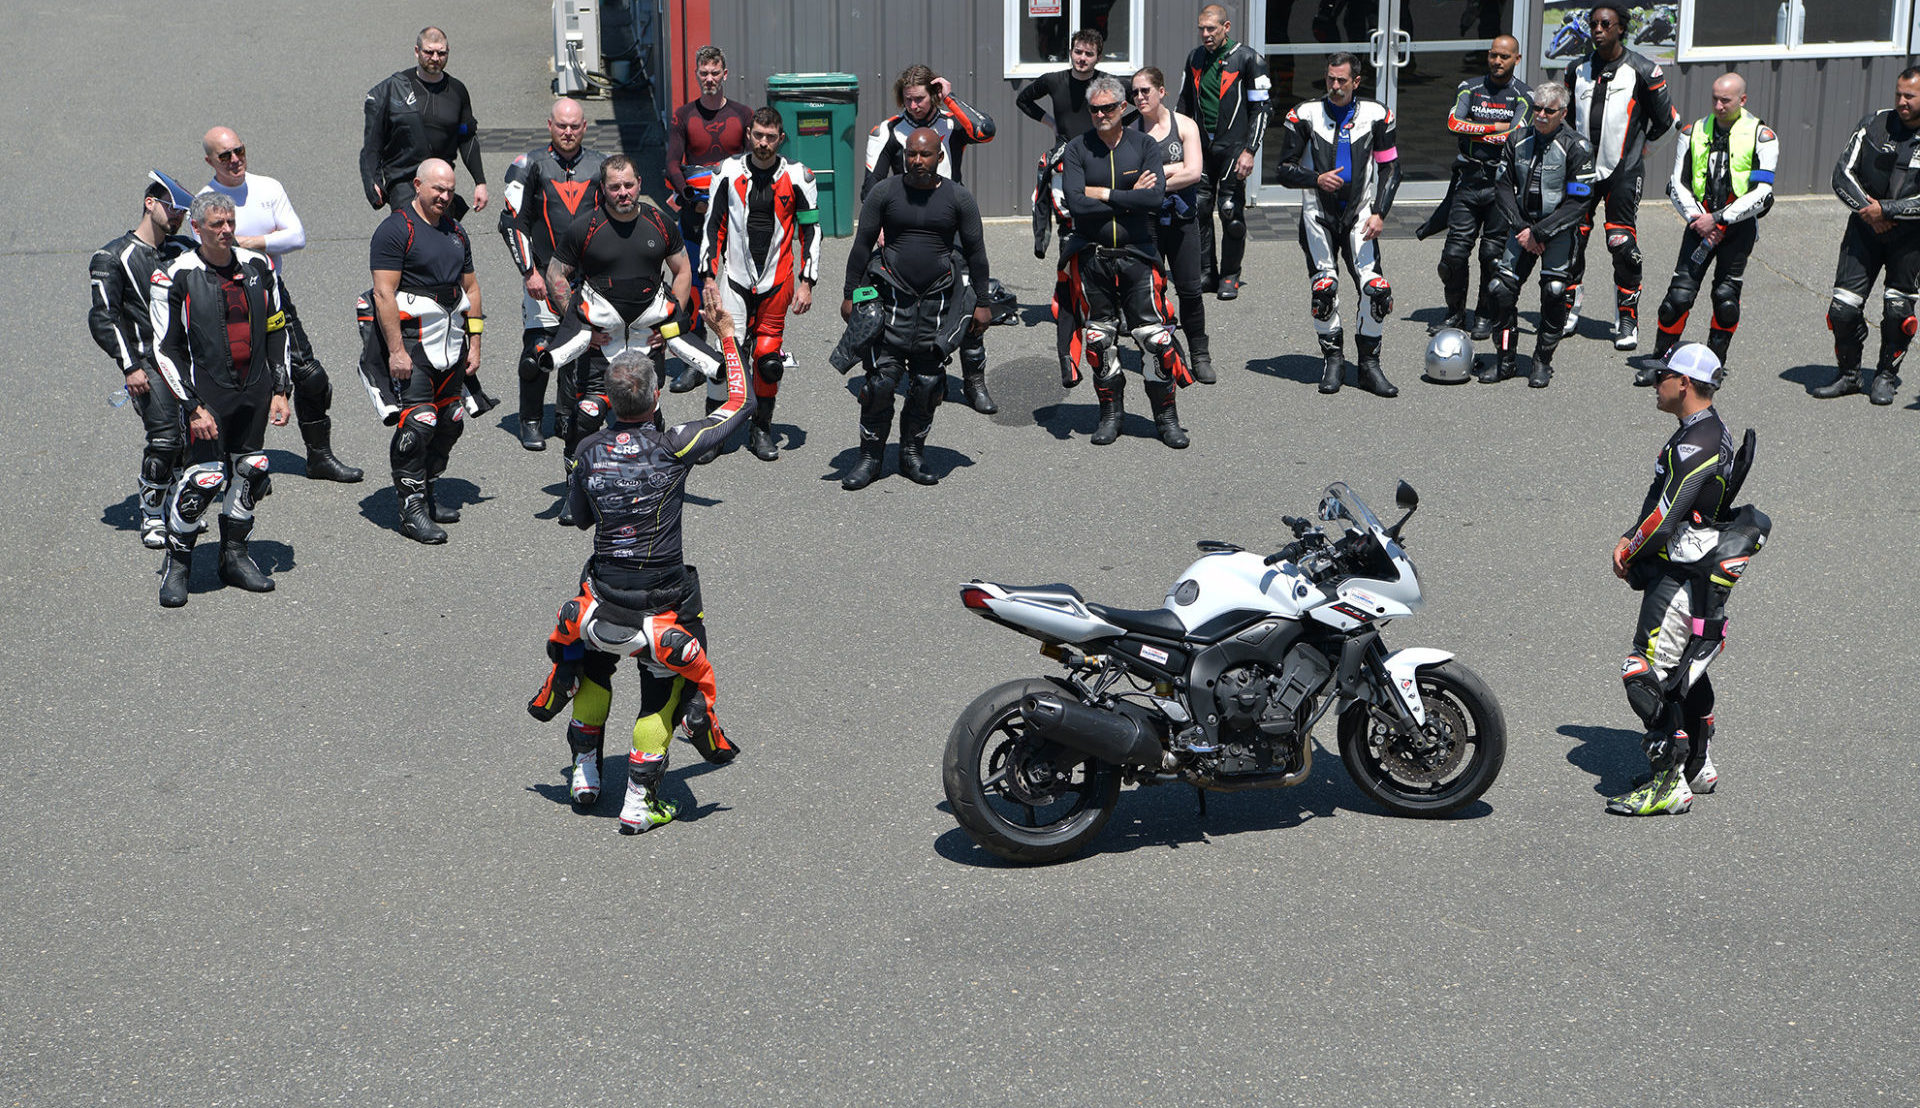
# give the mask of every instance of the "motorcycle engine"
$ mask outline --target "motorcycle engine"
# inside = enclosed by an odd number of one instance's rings
[[[1291,769],[1295,714],[1281,705],[1280,695],[1283,684],[1280,678],[1258,666],[1244,666],[1226,670],[1215,685],[1216,702],[1220,711],[1218,729],[1221,747],[1210,768],[1211,773],[1223,776]]]

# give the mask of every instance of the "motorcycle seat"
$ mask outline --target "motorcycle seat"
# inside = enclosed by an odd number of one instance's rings
[[[1100,604],[1088,604],[1089,610],[1105,620],[1130,632],[1177,640],[1184,639],[1187,634],[1184,626],[1176,615],[1164,608],[1141,610],[1120,609]]]

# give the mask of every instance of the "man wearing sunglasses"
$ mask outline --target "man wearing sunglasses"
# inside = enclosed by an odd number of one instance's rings
[[[1100,31],[1089,28],[1076,32],[1070,41],[1069,68],[1044,74],[1027,85],[1016,97],[1016,107],[1025,115],[1052,128],[1055,137],[1049,153],[1039,164],[1033,203],[1034,256],[1044,259],[1056,216],[1049,198],[1052,169],[1065,144],[1092,127],[1093,121],[1087,109],[1087,91],[1093,78],[1106,75],[1098,67],[1105,40]],[[1041,107],[1042,99],[1050,103],[1051,112]]]
[[[423,160],[438,159],[453,164],[457,155],[465,164],[474,181],[472,210],[485,210],[488,200],[477,129],[467,88],[444,71],[450,55],[447,37],[439,27],[424,27],[416,37],[416,67],[396,72],[369,91],[365,100],[365,128],[359,168],[368,205],[400,212],[413,199],[415,174]],[[466,201],[455,195],[448,213],[457,221],[468,211]]]
[[[139,225],[96,251],[89,261],[90,305],[88,321],[93,338],[123,374],[126,392],[144,425],[146,442],[138,477],[138,497],[141,515],[140,533],[143,546],[157,550],[165,546],[164,497],[178,468],[185,441],[181,411],[175,394],[157,379],[150,301],[156,275],[182,254],[194,250],[194,241],[178,234],[193,198],[178,182],[157,170],[150,172]]]
[[[215,176],[201,192],[217,192],[233,200],[236,214],[236,246],[265,254],[282,279],[282,305],[286,319],[296,418],[307,452],[307,476],[311,479],[354,483],[363,480],[363,470],[343,464],[332,452],[330,410],[332,391],[326,370],[318,360],[284,284],[286,255],[303,248],[307,240],[303,225],[279,180],[248,171],[247,148],[230,127],[213,127],[203,138],[204,157]]]
[[[1658,64],[1623,45],[1629,18],[1626,4],[1595,3],[1589,14],[1593,51],[1569,67],[1563,80],[1572,94],[1571,125],[1593,146],[1598,183],[1595,193],[1605,206],[1604,234],[1607,248],[1612,255],[1616,291],[1615,350],[1632,351],[1638,347],[1638,309],[1642,280],[1642,255],[1637,242],[1637,214],[1645,177],[1644,151],[1647,144],[1663,137],[1679,120],[1669,98],[1664,73]],[[1580,229],[1572,274],[1576,298],[1585,269],[1587,245],[1592,228],[1590,219]]]

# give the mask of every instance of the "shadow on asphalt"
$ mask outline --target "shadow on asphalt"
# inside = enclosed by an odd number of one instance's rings
[[[1567,759],[1570,764],[1596,777],[1595,792],[1603,796],[1615,796],[1632,787],[1634,778],[1646,770],[1646,760],[1640,746],[1641,732],[1612,727],[1569,724],[1558,728],[1557,733],[1576,740],[1578,744],[1568,751]]]
[[[1779,373],[1779,378],[1809,390],[1832,382],[1835,378],[1836,370],[1835,366],[1806,364],[1791,367]]]
[[[1276,378],[1300,383],[1317,385],[1321,378],[1323,364],[1320,358],[1308,355],[1291,354],[1248,362],[1246,367],[1249,371]]]
[[[1123,791],[1111,821],[1078,857],[1155,848],[1176,849],[1207,844],[1211,838],[1255,832],[1285,831],[1313,820],[1347,814],[1397,818],[1363,794],[1352,782],[1337,752],[1316,746],[1314,766],[1306,781],[1288,788],[1206,793],[1204,815],[1196,789],[1183,785],[1141,787]],[[989,868],[1022,868],[979,847],[963,829],[957,827],[936,837],[934,848],[939,857],[958,864]],[[1486,818],[1495,810],[1482,799],[1447,818],[1456,820]],[[951,816],[951,805],[943,800],[936,807]]]
[[[1058,403],[1041,406],[1033,411],[1033,421],[1060,441],[1067,441],[1077,436],[1083,439],[1090,437],[1098,425],[1099,411],[1090,383],[1084,396],[1087,403]],[[1121,437],[1137,436],[1152,439],[1157,438],[1156,426],[1150,418],[1139,413],[1126,412],[1122,420]],[[1134,390],[1137,404],[1145,404],[1145,399]],[[1123,392],[1122,402],[1124,407],[1126,397]]]
[[[139,529],[141,518],[139,503],[137,494],[129,494],[119,502],[105,506],[101,513],[101,522],[115,530],[133,532]]]
[[[591,807],[576,808],[572,805],[567,778],[571,766],[565,764],[559,769],[559,782],[539,782],[526,786],[528,790],[558,805],[572,809],[577,815],[616,820],[624,803],[627,760],[626,756],[606,756],[602,768],[602,791],[599,801]],[[714,813],[731,809],[718,803],[700,804],[687,783],[693,779],[724,767],[697,760],[697,755],[688,755],[696,759],[693,765],[667,771],[659,787],[659,798],[677,806],[679,811],[673,822],[680,823],[696,822]]]

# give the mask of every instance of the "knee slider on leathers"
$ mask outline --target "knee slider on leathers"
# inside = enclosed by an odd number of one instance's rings
[[[321,363],[309,356],[306,360],[294,360],[290,367],[295,402],[304,419],[312,419],[326,414],[331,405],[332,393],[329,377]]]
[[[1336,311],[1339,285],[1338,279],[1329,274],[1320,274],[1313,279],[1311,287],[1311,315],[1318,320],[1325,321],[1333,318]]]
[[[1392,288],[1389,282],[1383,277],[1376,276],[1366,282],[1363,291],[1370,304],[1373,317],[1376,321],[1384,321],[1391,312],[1393,307]]]
[[[1633,229],[1622,227],[1608,229],[1606,239],[1607,248],[1616,259],[1631,266],[1639,266],[1642,262],[1642,255],[1637,243],[1637,237]]]
[[[764,353],[756,358],[754,364],[754,372],[757,380],[773,384],[779,383],[784,375],[785,364],[780,352]]]
[[[229,514],[245,518],[259,501],[271,492],[268,457],[263,451],[240,455],[234,461],[236,485],[235,494],[239,511],[229,511]]]
[[[180,476],[168,501],[168,520],[170,528],[183,533],[195,531],[199,521],[212,501],[220,495],[226,486],[227,472],[223,461],[210,461],[196,464],[187,468]]]
[[[1740,284],[1736,281],[1721,281],[1714,284],[1711,291],[1714,321],[1724,328],[1730,328],[1739,322],[1740,314]]]
[[[1916,333],[1915,301],[1913,294],[1887,288],[1883,296],[1883,315],[1882,326],[1890,334],[1896,333],[1911,338]]]

